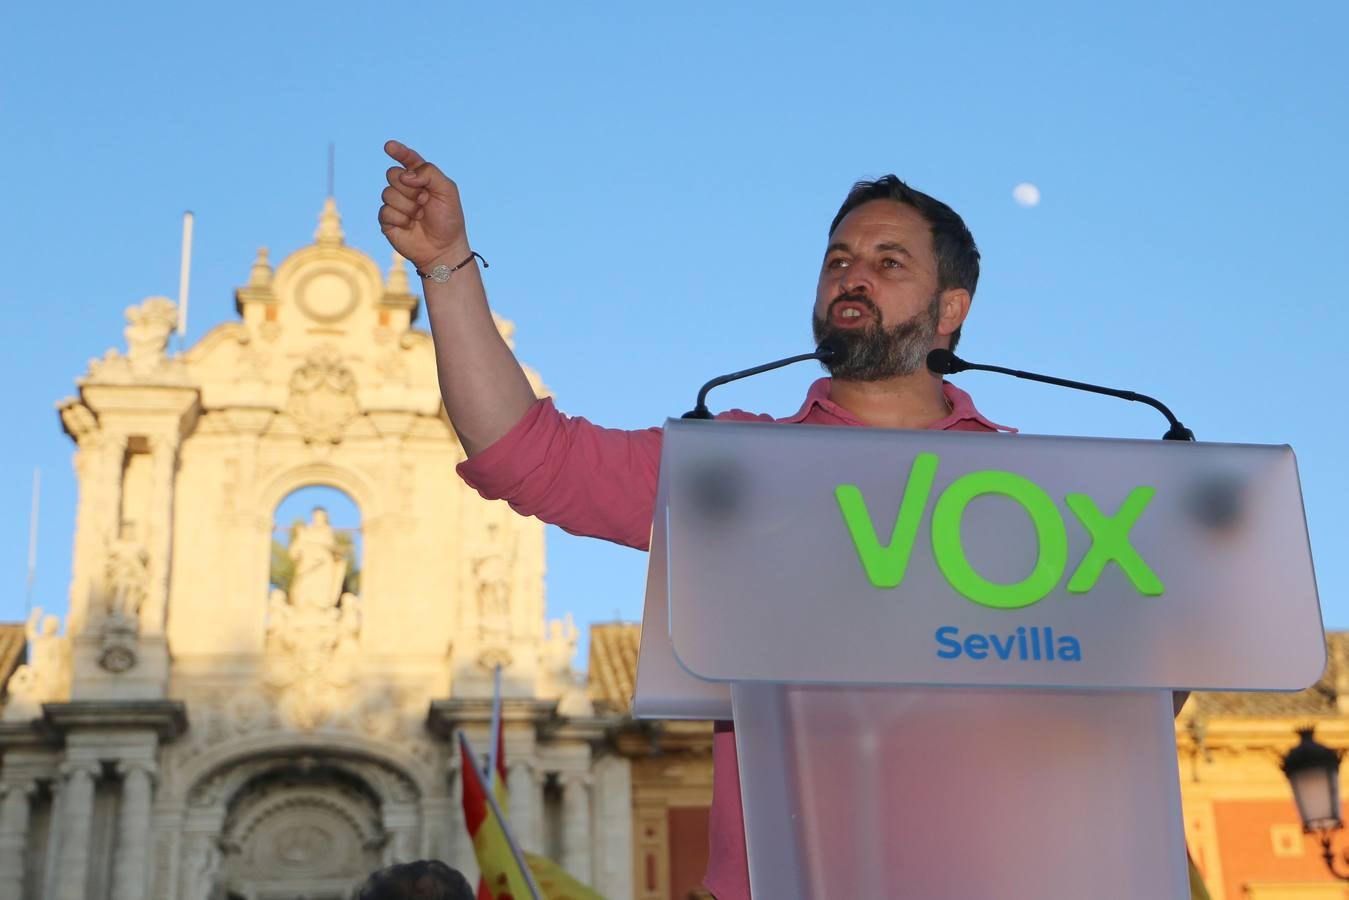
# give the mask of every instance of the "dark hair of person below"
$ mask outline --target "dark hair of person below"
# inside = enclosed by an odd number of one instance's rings
[[[421,860],[392,865],[372,873],[359,890],[356,900],[475,900],[476,894],[463,874],[438,860]]]
[[[964,288],[973,298],[978,283],[980,254],[971,233],[960,216],[948,205],[909,186],[892,173],[872,181],[863,180],[855,183],[830,225],[829,232],[831,237],[845,216],[854,209],[872,200],[890,200],[911,206],[929,223],[938,272],[938,289]],[[954,351],[960,335],[959,328],[951,336],[950,349]]]

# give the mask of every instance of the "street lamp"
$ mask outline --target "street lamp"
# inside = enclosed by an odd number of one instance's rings
[[[1337,870],[1331,846],[1334,834],[1341,829],[1339,786],[1338,774],[1342,752],[1333,750],[1314,741],[1312,726],[1297,731],[1301,741],[1283,758],[1282,768],[1291,786],[1305,833],[1318,835],[1322,845],[1324,861],[1333,876],[1349,882],[1349,872],[1343,873]]]

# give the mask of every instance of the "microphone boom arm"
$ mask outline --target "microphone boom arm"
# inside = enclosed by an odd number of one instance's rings
[[[697,396],[695,408],[681,416],[687,419],[712,419],[711,414],[705,403],[706,397],[710,390],[727,383],[799,362],[820,358],[820,350],[795,356],[771,362],[740,371],[716,377],[704,384]]]
[[[938,374],[953,374],[960,371],[975,370],[1004,374],[1023,379],[1120,398],[1149,405],[1163,414],[1170,424],[1170,428],[1163,436],[1163,440],[1195,441],[1194,433],[1182,424],[1165,404],[1150,396],[1131,391],[1116,389],[993,365],[971,363],[956,356],[948,350],[938,348],[930,353],[927,361],[929,369]]]

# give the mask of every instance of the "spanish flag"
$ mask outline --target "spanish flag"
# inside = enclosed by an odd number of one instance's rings
[[[506,771],[504,759],[504,730],[494,723],[495,745],[492,750],[493,769],[491,775],[491,789],[496,802],[496,808],[504,813],[508,806],[508,790],[506,782]],[[494,900],[485,878],[480,877],[477,888],[476,900]],[[468,795],[467,782],[465,782],[464,797]],[[466,822],[470,820],[465,806]],[[471,835],[473,830],[470,824],[469,829]]]
[[[489,798],[476,760],[470,750],[466,739],[461,735],[461,765],[463,781],[463,806],[466,827],[471,838],[482,877],[479,887],[479,897],[483,896],[484,886],[490,900],[527,900],[537,896],[528,875],[518,860],[495,802],[495,797]]]
[[[504,775],[503,747],[500,738],[494,758],[492,793],[490,797],[466,738],[461,733],[461,766],[463,782],[463,805],[466,826],[472,840],[481,875],[478,887],[478,900],[527,900],[536,896],[544,900],[605,900],[602,896],[573,878],[551,860],[537,855],[523,853],[515,846],[502,812],[506,805],[507,792]]]

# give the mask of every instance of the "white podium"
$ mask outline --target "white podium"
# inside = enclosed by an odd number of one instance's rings
[[[633,714],[645,718],[731,718],[735,723],[752,887],[755,898],[904,898],[914,900],[1132,900],[1188,897],[1171,701],[1172,690],[1300,690],[1317,680],[1325,665],[1324,638],[1294,457],[1288,447],[1112,440],[672,420],[666,426]]]

